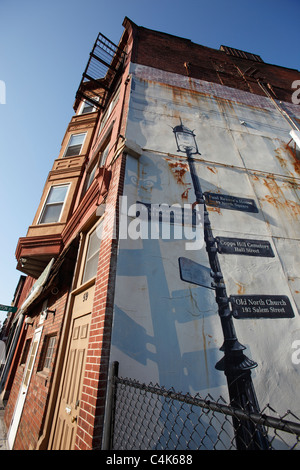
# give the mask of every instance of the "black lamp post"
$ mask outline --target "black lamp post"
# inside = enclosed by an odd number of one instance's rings
[[[232,313],[219,263],[216,244],[211,227],[203,193],[201,187],[200,182],[195,169],[195,163],[192,155],[200,155],[196,141],[194,132],[184,126],[181,121],[181,124],[173,128],[178,152],[186,153],[196,198],[196,204],[204,204],[204,238],[214,281],[216,300],[223,333],[224,342],[220,350],[224,352],[224,356],[215,366],[217,370],[224,371],[227,379],[230,401],[233,407],[234,406],[250,412],[258,412],[259,408],[251,376],[251,369],[256,367],[257,363],[245,356],[243,352],[246,348],[239,343],[234,327]],[[257,428],[249,422],[242,425],[235,417],[233,419],[236,432],[237,449],[267,449],[268,445],[263,428]]]

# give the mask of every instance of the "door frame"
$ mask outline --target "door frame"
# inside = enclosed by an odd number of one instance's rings
[[[43,326],[39,326],[34,332],[26,361],[25,367],[23,372],[23,376],[17,399],[14,408],[14,412],[11,420],[9,429],[7,433],[7,437],[9,448],[13,449],[21,418],[31,379],[41,338],[43,329]],[[33,349],[35,343],[37,343],[36,348],[33,355],[32,364],[27,380],[27,384],[25,384],[25,380]]]
[[[74,321],[79,318],[86,316],[89,316],[89,322],[91,322],[92,314],[92,310],[94,294],[95,284],[95,278],[82,287],[73,291],[71,295],[72,299],[71,304],[71,315],[68,334],[67,345],[65,351],[64,360],[61,371],[61,377],[53,418],[51,425],[50,435],[48,445],[48,450],[52,450],[55,439],[56,432],[57,428],[57,424],[59,417],[60,406],[64,387],[66,378],[66,374],[70,353],[71,346],[72,342],[73,326]],[[91,308],[86,308],[80,309],[76,311],[77,307],[77,299],[82,299],[85,293],[91,290],[92,294],[90,301]],[[82,381],[84,380],[84,374],[83,372]],[[81,407],[79,405],[78,414]]]
[[[63,371],[63,376],[59,396],[58,394],[57,404],[55,412],[55,417],[53,421],[52,437],[50,447],[51,450],[55,450],[56,440],[59,435],[63,442],[70,431],[70,425],[72,428],[73,437],[67,447],[60,450],[73,450],[75,443],[78,424],[77,419],[80,411],[81,403],[81,398],[88,347],[89,336],[91,321],[91,311],[84,314],[73,315],[71,324],[67,353],[65,357],[65,361]],[[85,349],[73,349],[74,341],[80,341],[80,336],[79,331],[82,332],[82,328],[78,324],[81,320],[85,321],[87,326],[86,343]],[[75,354],[75,359],[77,362],[78,354],[83,351],[83,360],[81,366],[81,372],[77,383],[76,375],[77,369],[72,367],[72,361],[74,361],[74,351],[78,351]],[[66,390],[73,395],[76,388],[78,391],[77,400],[66,400]],[[59,422],[64,422],[62,430],[59,426]],[[69,419],[72,419],[71,424],[69,423]]]

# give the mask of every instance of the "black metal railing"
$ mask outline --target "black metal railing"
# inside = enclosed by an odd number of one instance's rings
[[[76,96],[80,98],[84,98],[98,108],[103,108],[113,90],[116,80],[121,72],[126,54],[123,50],[102,34],[99,33],[92,50],[81,80]]]

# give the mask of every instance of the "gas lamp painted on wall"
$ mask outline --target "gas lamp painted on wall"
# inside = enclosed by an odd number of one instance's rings
[[[196,137],[193,131],[184,126],[181,121],[181,124],[177,126],[174,127],[173,130],[175,136],[177,147],[177,151],[180,152],[184,152],[190,155],[195,154],[200,154],[198,150],[197,144],[195,138]]]

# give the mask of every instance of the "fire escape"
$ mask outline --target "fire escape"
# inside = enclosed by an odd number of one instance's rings
[[[122,71],[126,54],[120,47],[116,45],[103,35],[104,34],[99,33],[92,50],[90,54],[90,57],[80,83],[76,96],[76,100],[80,101],[84,99],[99,109],[104,109],[114,89]]]

